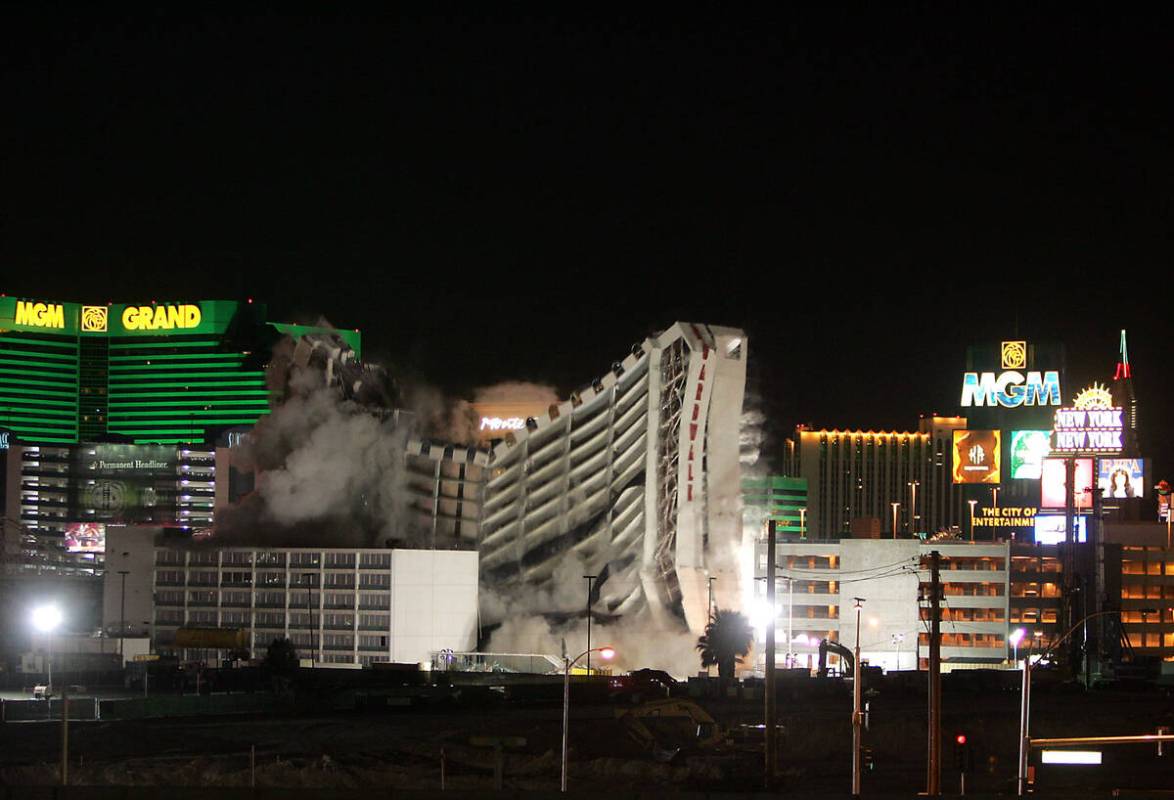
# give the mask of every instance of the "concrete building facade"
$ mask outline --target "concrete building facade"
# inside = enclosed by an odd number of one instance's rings
[[[215,661],[230,656],[226,649],[183,647],[176,641],[179,629],[224,629],[245,631],[248,652],[260,658],[274,639],[290,638],[301,656],[323,664],[420,663],[440,649],[469,650],[477,645],[478,581],[477,553],[469,551],[327,548],[220,548],[140,546],[158,535],[157,529],[126,529],[125,537],[114,536],[113,548],[127,556],[106,571],[102,614],[107,630],[118,630],[125,620],[128,635],[147,627],[156,652],[191,661]]]

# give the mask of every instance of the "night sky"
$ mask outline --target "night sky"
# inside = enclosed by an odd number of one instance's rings
[[[1071,384],[1112,377],[1119,328],[1128,327],[1146,448],[1164,465],[1174,445],[1170,412],[1171,197],[1174,186],[1174,31],[1166,18],[1074,15],[1071,7],[1029,16],[1019,7],[889,6],[873,15],[780,8],[777,16],[579,16],[535,17],[513,10],[482,16],[291,14],[276,6],[216,15],[158,7],[104,13],[31,4],[0,12],[0,87],[5,108],[0,126],[0,292],[62,300],[259,298],[278,319],[327,319],[363,331],[367,354],[458,393],[501,379],[543,380],[567,391],[589,382],[646,335],[679,319],[742,326],[750,333],[752,381],[779,435],[803,420],[819,425],[911,428],[920,412],[956,410],[967,343],[1019,336],[1067,343]]]

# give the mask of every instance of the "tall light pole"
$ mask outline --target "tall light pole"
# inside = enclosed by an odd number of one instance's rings
[[[1012,632],[1008,639],[1013,647],[1013,664],[1018,665],[1017,651],[1018,645],[1025,635],[1026,633],[1025,629],[1020,628]]]
[[[119,655],[122,668],[125,668],[124,651],[124,641],[126,628],[125,623],[125,591],[126,577],[130,572],[127,570],[119,570],[118,573],[121,578],[120,620],[119,637]]]
[[[920,482],[916,480],[909,482],[909,486],[911,491],[910,524],[912,537],[917,537],[918,532],[917,527],[917,519],[918,521],[916,500],[917,496],[917,488]]]
[[[50,604],[36,607],[32,610],[31,619],[33,627],[38,631],[46,635],[47,642],[46,653],[47,683],[49,694],[52,695],[52,654],[53,634],[63,620],[63,616],[59,608],[55,605]]]
[[[975,540],[974,521],[974,512],[977,500],[972,499],[967,501],[970,508],[970,540],[973,544]]]
[[[591,674],[590,660],[591,646],[591,626],[592,622],[591,607],[591,600],[593,581],[599,576],[595,575],[584,575],[583,577],[587,582],[586,610],[587,630],[587,648],[586,652],[587,656],[586,666],[587,674]]]
[[[1026,789],[1026,781],[1030,742],[1029,736],[1030,726],[1030,698],[1032,666],[1030,648],[1025,658],[1022,676],[1019,757],[1017,780],[1017,795],[1024,796]],[[1046,658],[1076,631],[1092,618],[1123,613],[1115,609],[1092,613],[1079,620],[1059,639],[1049,644],[1049,648],[1039,656],[1039,660]],[[1157,609],[1148,608],[1140,610],[1144,613],[1157,613]]]
[[[898,510],[900,506],[899,502],[894,501],[890,503],[892,510],[892,538],[897,540],[898,516]]]
[[[861,610],[864,598],[853,598],[856,614],[856,636],[854,652],[853,701],[852,727],[853,735],[852,790],[853,797],[859,797],[861,793],[862,747],[862,685],[863,671],[861,665],[860,640],[860,620]]]
[[[806,533],[805,523],[806,507],[799,508],[800,520],[800,531],[801,539],[805,540],[807,538]],[[1169,534],[1168,539],[1169,541]]]
[[[569,689],[570,683],[569,678],[571,668],[579,659],[589,655],[590,649],[571,659],[564,656],[564,681],[563,718],[561,752],[561,776],[560,791],[565,793],[567,789],[567,781],[569,717]],[[611,660],[615,655],[615,650],[609,646],[594,648],[604,660]]]

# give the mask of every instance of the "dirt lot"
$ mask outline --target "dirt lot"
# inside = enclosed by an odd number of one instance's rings
[[[83,784],[248,786],[250,748],[255,748],[258,786],[439,789],[443,750],[448,788],[483,789],[492,787],[493,753],[469,743],[473,736],[523,736],[526,745],[506,753],[505,788],[548,791],[558,787],[561,707],[547,704],[519,708],[505,704],[478,708],[389,709],[313,716],[230,717],[71,724],[71,776]],[[727,729],[741,733],[741,747],[710,754],[680,754],[668,764],[656,759],[628,737],[609,706],[579,707],[572,719],[570,782],[577,788],[609,789],[753,790],[761,784],[761,759],[753,725],[761,721],[760,704],[710,701],[705,704]],[[800,696],[780,696],[780,720],[785,728],[780,762],[785,786],[807,790],[847,791],[850,759],[849,701],[841,696],[807,700]],[[958,778],[949,744],[956,730],[967,732],[975,752],[975,772],[968,781],[970,791],[1005,790],[1014,772],[1019,695],[983,695],[958,693],[945,697],[943,786],[955,792]],[[1174,722],[1174,703],[1165,694],[1039,692],[1035,697],[1033,734],[1037,736],[1143,733]],[[924,785],[925,723],[924,697],[894,693],[873,698],[866,740],[877,766],[865,776],[865,786],[875,790],[918,790]],[[16,785],[53,783],[60,751],[60,723],[35,722],[0,725],[0,784]],[[1157,787],[1174,785],[1174,755],[1158,760],[1150,747],[1106,749],[1106,766],[1040,773],[1046,786]]]

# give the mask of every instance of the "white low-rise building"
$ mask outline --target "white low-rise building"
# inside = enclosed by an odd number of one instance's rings
[[[128,528],[113,537],[105,580],[103,625],[109,630],[148,628],[156,652],[191,661],[213,661],[228,657],[230,651],[213,646],[179,646],[176,633],[181,629],[244,630],[244,649],[261,658],[272,641],[286,637],[294,643],[301,658],[312,658],[316,663],[361,665],[379,662],[426,663],[434,650],[472,650],[477,643],[478,555],[475,551],[333,548],[213,547],[172,547],[152,542],[159,529]]]

